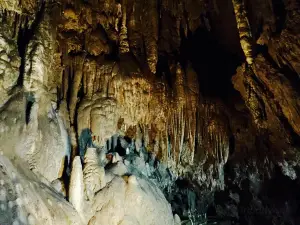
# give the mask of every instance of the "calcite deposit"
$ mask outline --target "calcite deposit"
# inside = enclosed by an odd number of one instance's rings
[[[0,220],[0,224],[144,224],[196,224],[202,224],[218,221],[235,224],[298,224],[297,210],[299,185],[300,111],[299,89],[300,55],[299,45],[300,5],[298,0],[133,0],[0,0]],[[274,217],[271,210],[282,212],[285,216]],[[274,182],[285,184],[273,187]],[[253,207],[261,210],[252,212]]]

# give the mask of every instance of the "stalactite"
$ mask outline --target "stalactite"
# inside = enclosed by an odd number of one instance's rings
[[[84,94],[90,99],[91,99],[94,93],[94,87],[95,79],[97,71],[97,62],[94,60],[87,60],[84,64],[83,70],[84,76],[83,85],[84,83]]]
[[[237,24],[238,31],[239,33],[241,46],[243,50],[246,57],[247,62],[250,66],[253,62],[253,37],[252,37],[250,25],[248,19],[246,10],[244,4],[244,0],[232,0],[233,5]]]
[[[123,0],[122,5],[122,20],[121,24],[120,39],[120,53],[122,54],[127,53],[131,50],[129,50],[129,46],[127,32],[127,1],[125,0]]]
[[[180,137],[180,141],[179,152],[180,150],[178,162],[180,162],[181,155],[183,150],[183,146],[184,142],[185,134],[186,121],[184,115],[184,110],[181,110],[179,120],[180,118],[180,123],[181,127],[180,131],[179,136],[182,136]]]
[[[114,30],[117,32],[119,32],[119,24],[120,20],[122,17],[122,7],[123,3],[116,3],[114,7],[114,15],[113,13],[114,21]]]
[[[182,26],[184,33],[184,35],[187,39],[188,35],[188,24],[187,20],[185,16],[184,15],[181,21],[181,28]]]
[[[75,64],[73,67],[74,71],[74,75],[72,81],[72,86],[70,89],[71,93],[70,94],[70,100],[69,105],[70,113],[71,123],[73,123],[75,118],[75,111],[78,99],[77,97],[80,87],[82,79],[83,73],[83,64],[84,60],[82,56],[76,56],[73,63]]]
[[[184,71],[182,69],[180,64],[178,63],[177,62],[176,71],[175,83],[174,85],[176,89],[175,90],[176,94],[175,92],[177,102],[179,105],[179,109],[184,104],[185,100],[184,80]]]
[[[137,2],[132,0],[127,0],[128,4],[127,5],[132,7],[130,11],[131,12],[127,12],[127,16],[129,17],[128,26],[128,37],[130,49],[136,58],[139,60],[143,57],[144,50],[143,47],[143,42],[141,38],[141,26],[142,28],[141,22],[142,24],[141,19],[139,13],[142,9],[141,2]]]
[[[147,62],[151,72],[155,74],[156,72],[156,67],[158,59],[158,44],[157,46],[158,38],[158,20],[157,1],[155,0],[147,0],[145,4],[146,5],[145,10],[144,9],[145,14],[143,17],[143,24],[142,22],[144,34],[145,48],[147,58]]]
[[[179,48],[181,43],[181,29],[184,28],[184,31],[187,37],[187,26],[181,26],[183,25],[184,17],[184,7],[182,2],[180,1],[176,6],[176,12],[174,16],[175,18],[175,22],[176,26],[175,34],[172,38],[175,44],[176,48]]]
[[[97,64],[96,73],[96,74],[94,86],[94,92],[96,93],[100,92],[101,88],[101,71],[98,65]]]
[[[70,129],[69,133],[70,132],[69,136],[70,134],[71,154],[71,162],[73,158],[74,159],[77,154],[78,149],[77,134],[76,130],[73,124],[70,128]]]
[[[191,65],[191,63],[189,63],[186,69],[186,85],[187,87],[185,92],[186,94],[187,110],[186,114],[188,115],[186,117],[188,121],[189,127],[187,131],[189,143],[189,147],[192,152],[192,157],[193,159],[195,148],[196,129],[197,119],[197,112],[199,104],[199,84],[198,77],[196,73],[193,69]]]

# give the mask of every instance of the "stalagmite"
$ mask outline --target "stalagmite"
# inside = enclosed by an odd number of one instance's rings
[[[69,191],[69,200],[70,202],[81,216],[83,213],[85,197],[84,199],[84,185],[83,172],[80,157],[76,156],[73,161],[72,165],[72,169],[71,173]]]
[[[143,135],[142,130],[140,125],[137,125],[136,134],[135,143],[135,147],[137,151],[140,151],[141,147],[142,149],[143,143]]]
[[[251,30],[244,3],[244,0],[232,0],[233,5],[237,24],[238,31],[239,33],[241,46],[243,50],[246,57],[247,62],[250,66],[253,62],[254,51],[253,46],[253,38],[251,32]]]
[[[95,148],[88,148],[84,157],[84,165],[83,176],[85,187],[86,194],[88,198],[88,200],[92,201],[94,197],[95,193],[102,189],[106,184],[104,167],[100,166],[99,163],[99,159],[97,153],[97,149]]]

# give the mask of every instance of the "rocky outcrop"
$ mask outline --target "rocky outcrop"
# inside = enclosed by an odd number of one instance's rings
[[[1,224],[68,224],[79,225],[83,224],[75,209],[48,185],[41,181],[40,177],[38,177],[25,167],[21,161],[11,161],[4,156],[0,156],[0,162],[1,168],[0,172],[1,184],[0,204],[1,202],[0,218]]]
[[[69,189],[69,200],[73,207],[59,194],[54,190],[46,180],[44,182],[28,169],[24,168],[24,164],[18,160],[13,162],[4,156],[0,156],[0,161],[1,169],[0,173],[1,177],[0,183],[1,187],[0,198],[1,208],[0,213],[0,221],[4,224],[15,224],[19,223],[30,224],[125,224],[141,223],[152,224],[174,224],[174,220],[170,204],[166,200],[160,189],[155,184],[144,177],[132,175],[128,176],[130,172],[128,168],[121,162],[124,167],[123,172],[117,168],[113,169],[114,165],[109,171],[111,178],[109,184],[102,183],[102,190],[94,194],[92,199],[89,195],[88,201],[86,198],[85,189],[89,190],[93,178],[95,180],[99,173],[95,170],[91,171],[91,165],[84,165],[88,170],[90,177],[86,178],[86,172],[82,171],[80,157],[75,157],[73,164]],[[86,158],[91,155],[91,151],[87,151]],[[181,222],[177,215],[176,221]]]

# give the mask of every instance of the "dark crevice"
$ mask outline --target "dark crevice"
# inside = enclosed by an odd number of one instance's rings
[[[235,139],[234,135],[231,135],[229,139],[229,156],[232,156],[234,154],[235,148]]]
[[[121,156],[124,157],[126,154],[126,149],[125,149],[121,146],[120,139],[118,139],[117,144],[117,145],[114,150],[116,152]]]
[[[292,141],[291,145],[294,146],[299,146],[300,144],[300,138],[294,130],[292,126],[290,124],[288,120],[285,116],[281,115],[283,116],[279,116],[279,119],[282,124],[284,128],[284,129],[288,131],[292,138],[292,140],[290,141]]]
[[[190,33],[186,39],[182,39],[181,47],[180,50],[181,54],[180,56],[182,64],[184,65],[184,62],[190,61],[192,64],[192,66],[198,75],[199,87],[204,97],[219,97],[225,101],[231,96],[237,94],[231,82],[231,78],[236,72],[237,67],[243,63],[243,59],[238,56],[227,51],[219,44],[217,38],[213,34],[209,32],[204,28],[199,27],[193,34]]]
[[[172,88],[173,84],[173,77],[170,70],[168,63],[168,58],[166,56],[160,55],[158,56],[157,71],[157,75],[161,77],[163,79],[165,79],[169,87]]]
[[[31,110],[34,103],[33,101],[28,101],[26,106],[25,117],[26,123],[27,125],[30,121]]]
[[[64,185],[66,194],[67,194],[66,199],[68,201],[69,201],[69,197],[68,193],[69,195],[70,174],[69,175],[70,165],[68,163],[68,158],[69,157],[65,156],[64,163],[64,168],[63,173],[61,178],[60,178]]]
[[[71,122],[74,127],[74,129],[76,132],[76,139],[77,145],[78,147],[80,143],[79,142],[79,135],[77,131],[78,131],[78,122],[77,117],[78,113],[79,105],[78,103],[83,99],[84,95],[84,87],[82,84],[79,90],[77,95],[77,99],[79,99],[79,100],[76,105],[74,116],[74,121]],[[76,156],[80,155],[80,149],[77,148],[76,151]],[[83,75],[82,77],[81,84],[83,83]]]
[[[20,24],[17,43],[18,45],[18,49],[19,55],[21,59],[21,64],[19,68],[19,76],[18,78],[17,85],[23,87],[25,69],[26,59],[26,53],[28,45],[33,38],[43,17],[45,9],[45,2],[43,1],[40,9],[37,13],[33,22],[31,24],[28,17],[27,16],[24,24]]]
[[[279,34],[284,28],[286,20],[287,13],[285,7],[284,1],[282,0],[272,0],[273,6],[274,15],[276,15],[275,22],[276,26],[276,30],[275,33]]]
[[[71,95],[71,91],[72,83],[73,79],[71,79],[75,76],[74,71],[75,70],[73,70],[69,67],[65,75],[68,76],[68,87],[69,87],[66,94],[67,95],[66,97],[67,107],[70,112],[70,107],[69,103],[70,105]]]

